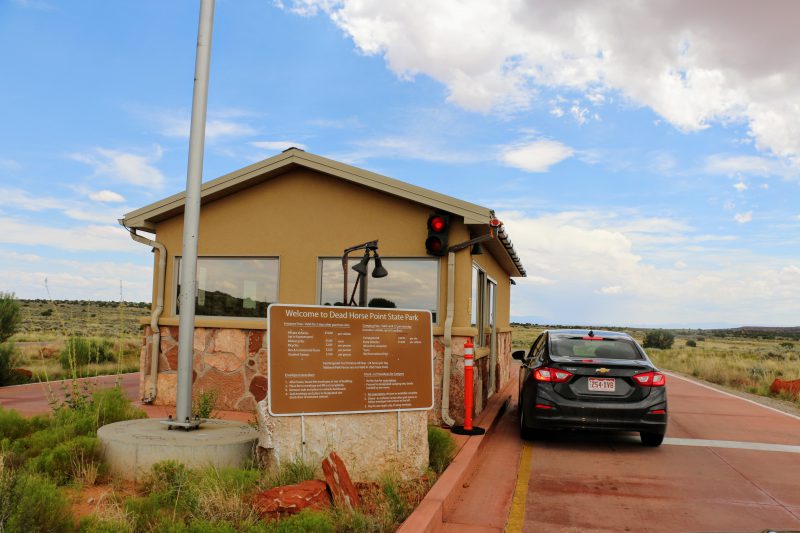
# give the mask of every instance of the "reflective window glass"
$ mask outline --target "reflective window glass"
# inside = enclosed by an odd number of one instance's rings
[[[277,258],[217,258],[199,257],[197,265],[197,276],[198,288],[195,300],[195,314],[199,316],[251,317],[267,317],[267,307],[278,300],[278,270],[279,262]],[[176,298],[176,310],[179,315],[180,308],[180,257],[176,263],[178,279]]]

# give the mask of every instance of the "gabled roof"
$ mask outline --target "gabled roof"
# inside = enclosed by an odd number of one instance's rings
[[[297,148],[289,148],[282,153],[202,184],[201,193],[201,203],[205,204],[249,187],[298,167],[303,167],[440,210],[462,217],[469,227],[486,226],[486,233],[493,215],[490,209],[355,167],[306,152]],[[125,214],[119,222],[127,228],[153,232],[159,222],[183,213],[185,201],[185,191]],[[512,276],[525,276],[525,271],[503,227],[501,227],[497,238],[486,244]]]

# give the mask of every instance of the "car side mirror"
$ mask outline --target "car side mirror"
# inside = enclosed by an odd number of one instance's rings
[[[512,352],[512,357],[513,359],[522,361],[525,359],[526,353],[524,350],[519,350]]]

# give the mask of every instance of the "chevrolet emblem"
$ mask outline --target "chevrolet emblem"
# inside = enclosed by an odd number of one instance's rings
[[[600,367],[602,368],[600,368],[596,369],[596,372],[603,374],[604,374],[610,371],[609,369]]]

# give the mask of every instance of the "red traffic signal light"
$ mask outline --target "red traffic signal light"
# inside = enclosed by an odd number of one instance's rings
[[[426,250],[429,255],[441,256],[447,253],[450,218],[447,214],[436,213],[429,217],[427,223],[428,235],[425,244]]]

